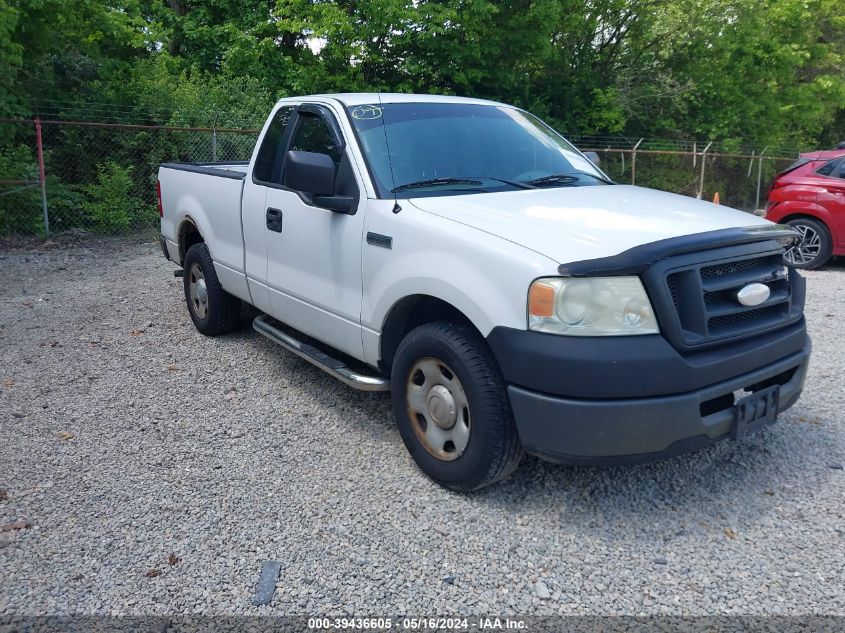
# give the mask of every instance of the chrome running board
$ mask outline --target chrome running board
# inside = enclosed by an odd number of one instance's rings
[[[353,371],[343,361],[329,356],[315,347],[297,339],[271,324],[269,316],[261,315],[254,319],[253,327],[257,332],[326,372],[349,386],[358,390],[373,392],[390,390],[390,383],[386,377],[377,375],[367,375]]]

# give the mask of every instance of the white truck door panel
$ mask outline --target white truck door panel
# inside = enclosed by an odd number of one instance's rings
[[[362,294],[361,248],[364,214],[364,203],[355,215],[334,212],[308,203],[309,197],[281,186],[281,165],[277,165],[278,171],[271,175],[278,182],[266,184],[266,197],[261,215],[266,244],[267,284],[270,306],[269,313],[276,318],[346,353],[358,357],[362,354],[360,317]],[[283,148],[330,154],[339,166],[342,156],[342,133],[337,126],[330,130],[326,120],[333,115],[322,105],[322,115],[303,113],[294,116],[284,137]],[[251,221],[257,226],[257,214],[250,209]],[[364,189],[358,181],[358,191]]]
[[[361,238],[363,213],[350,216],[307,205],[293,192],[271,188],[267,192],[266,207],[280,210],[282,217],[281,233],[267,230],[268,285],[273,316],[348,354],[360,356],[362,349],[360,314],[362,292],[361,277]]]

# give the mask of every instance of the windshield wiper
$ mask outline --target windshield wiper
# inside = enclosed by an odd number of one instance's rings
[[[522,189],[532,189],[537,188],[529,182],[523,182],[512,180],[486,176],[482,176],[478,178],[480,178],[494,181],[499,182],[515,187]]]
[[[396,192],[402,190],[428,186],[432,185],[451,184],[467,184],[480,185],[482,180],[490,180],[521,189],[532,189],[536,188],[533,184],[525,182],[486,176],[474,176],[472,177],[464,177],[438,178],[409,183],[397,187],[391,191]]]
[[[545,184],[574,182],[579,180],[579,176],[587,176],[609,184],[616,184],[610,180],[598,175],[587,172],[576,170],[570,172],[550,175],[526,181],[525,184],[535,186],[540,186]]]
[[[396,187],[391,191],[394,193],[403,190],[421,188],[430,186],[458,184],[477,185],[483,184],[480,180],[467,178],[443,177],[445,178],[437,178],[422,180],[404,184]]]

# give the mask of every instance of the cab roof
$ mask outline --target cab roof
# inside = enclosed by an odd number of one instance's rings
[[[320,94],[297,97],[297,99],[319,98],[332,99],[339,101],[346,106],[369,105],[381,102],[382,104],[393,103],[460,103],[482,105],[508,105],[497,102],[481,99],[444,95],[415,94],[401,93],[336,93],[332,94]]]

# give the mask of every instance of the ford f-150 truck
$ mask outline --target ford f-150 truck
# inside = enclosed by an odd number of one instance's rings
[[[746,213],[674,194],[614,183],[592,161],[534,115],[513,106],[469,98],[389,94],[335,94],[281,99],[271,112],[248,164],[161,164],[158,181],[163,253],[181,268],[188,311],[199,332],[213,337],[237,328],[242,301],[261,312],[252,323],[258,332],[358,390],[390,391],[395,419],[406,446],[421,469],[441,485],[460,490],[473,490],[508,476],[526,451],[555,462],[574,464],[630,463],[675,455],[746,434],[774,421],[801,393],[811,350],[803,315],[805,284],[798,272],[784,266],[783,253],[797,237],[793,230]]]

